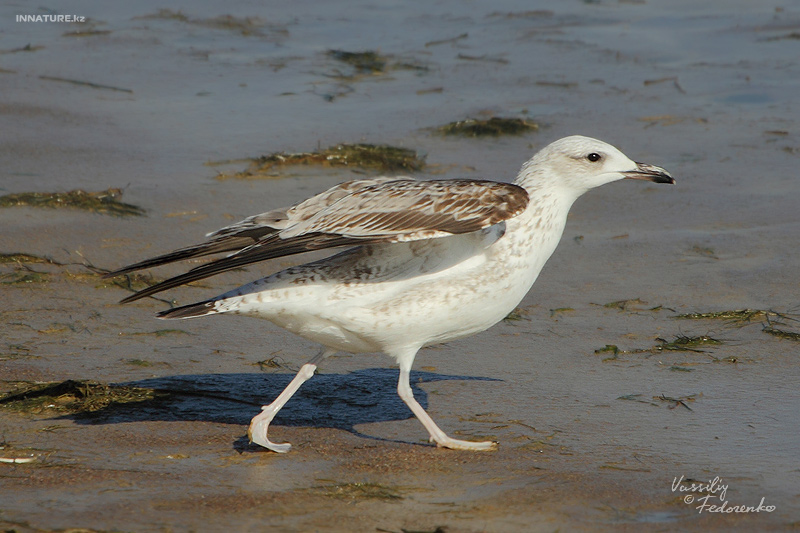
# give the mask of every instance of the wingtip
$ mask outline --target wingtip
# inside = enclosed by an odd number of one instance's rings
[[[101,279],[111,279],[125,274],[129,272],[129,270],[124,269],[120,269],[101,274]]]
[[[122,305],[125,304],[130,303],[139,299],[143,297],[138,294],[139,293],[135,293],[133,294],[120,300],[118,303]]]

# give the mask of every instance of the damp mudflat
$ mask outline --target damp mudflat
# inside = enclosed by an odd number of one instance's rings
[[[799,212],[798,41],[800,10],[788,3],[618,1],[492,4],[376,2],[345,6],[304,1],[264,9],[247,2],[196,2],[180,8],[149,0],[122,5],[72,1],[52,9],[9,4],[0,8],[0,196],[11,197],[0,208],[0,524],[8,531],[365,531],[784,530],[800,524],[800,394]],[[470,177],[512,181],[522,161],[551,141],[570,134],[592,135],[615,144],[636,160],[662,165],[678,179],[674,188],[624,181],[593,191],[575,204],[561,245],[520,307],[503,322],[476,337],[420,351],[412,378],[415,394],[443,429],[457,438],[500,441],[497,452],[473,453],[435,449],[395,393],[397,369],[382,355],[332,357],[275,419],[269,437],[295,445],[288,455],[269,453],[246,442],[247,423],[315,352],[316,347],[263,321],[235,316],[162,323],[152,317],[162,308],[203,299],[293,263],[279,259],[120,307],[116,302],[136,289],[182,271],[175,265],[128,278],[101,279],[102,272],[197,241],[206,233],[252,214],[291,204],[346,179],[386,172],[438,178]],[[337,146],[387,147],[413,164],[386,169],[328,160]],[[85,22],[15,22],[24,15],[66,14],[86,17]],[[502,131],[494,117],[535,127]],[[468,125],[468,134],[442,135],[441,127]],[[254,167],[278,154],[291,163]],[[491,135],[473,135],[476,125],[491,125]]]

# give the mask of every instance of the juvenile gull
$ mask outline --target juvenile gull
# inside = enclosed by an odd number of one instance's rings
[[[301,385],[312,376],[320,361],[339,351],[355,353],[383,352],[395,358],[399,366],[398,394],[427,429],[431,441],[440,447],[471,450],[490,450],[496,443],[456,440],[444,434],[413,396],[408,376],[419,348],[479,333],[500,321],[521,302],[560,240],[571,204],[582,194],[595,187],[625,178],[672,184],[675,180],[662,168],[633,161],[611,145],[591,138],[571,135],[546,146],[523,165],[514,184],[469,179],[420,181],[407,177],[361,179],[341,184],[291,207],[256,215],[207,235],[210,240],[108,273],[109,277],[180,260],[226,252],[232,253],[129,296],[122,304],[177,286],[258,261],[320,249],[348,247],[336,255],[281,271],[205,301],[160,312],[162,319],[183,319],[221,313],[236,313],[264,318],[300,336],[323,345],[320,353],[303,366],[284,391],[252,419],[248,432],[251,441],[277,452],[287,452],[291,445],[272,443],[267,436],[269,423]]]

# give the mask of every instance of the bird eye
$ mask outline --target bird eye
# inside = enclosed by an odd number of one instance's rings
[[[586,156],[586,158],[591,162],[596,162],[600,160],[601,159],[601,155],[597,153],[591,153]]]

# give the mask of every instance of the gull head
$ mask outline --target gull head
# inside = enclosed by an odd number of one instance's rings
[[[675,184],[675,181],[667,171],[657,166],[635,162],[611,145],[596,139],[580,136],[570,136],[556,141],[545,147],[523,166],[516,183],[528,189],[553,188],[572,195],[576,198],[590,189],[622,179],[635,179],[661,183]]]

